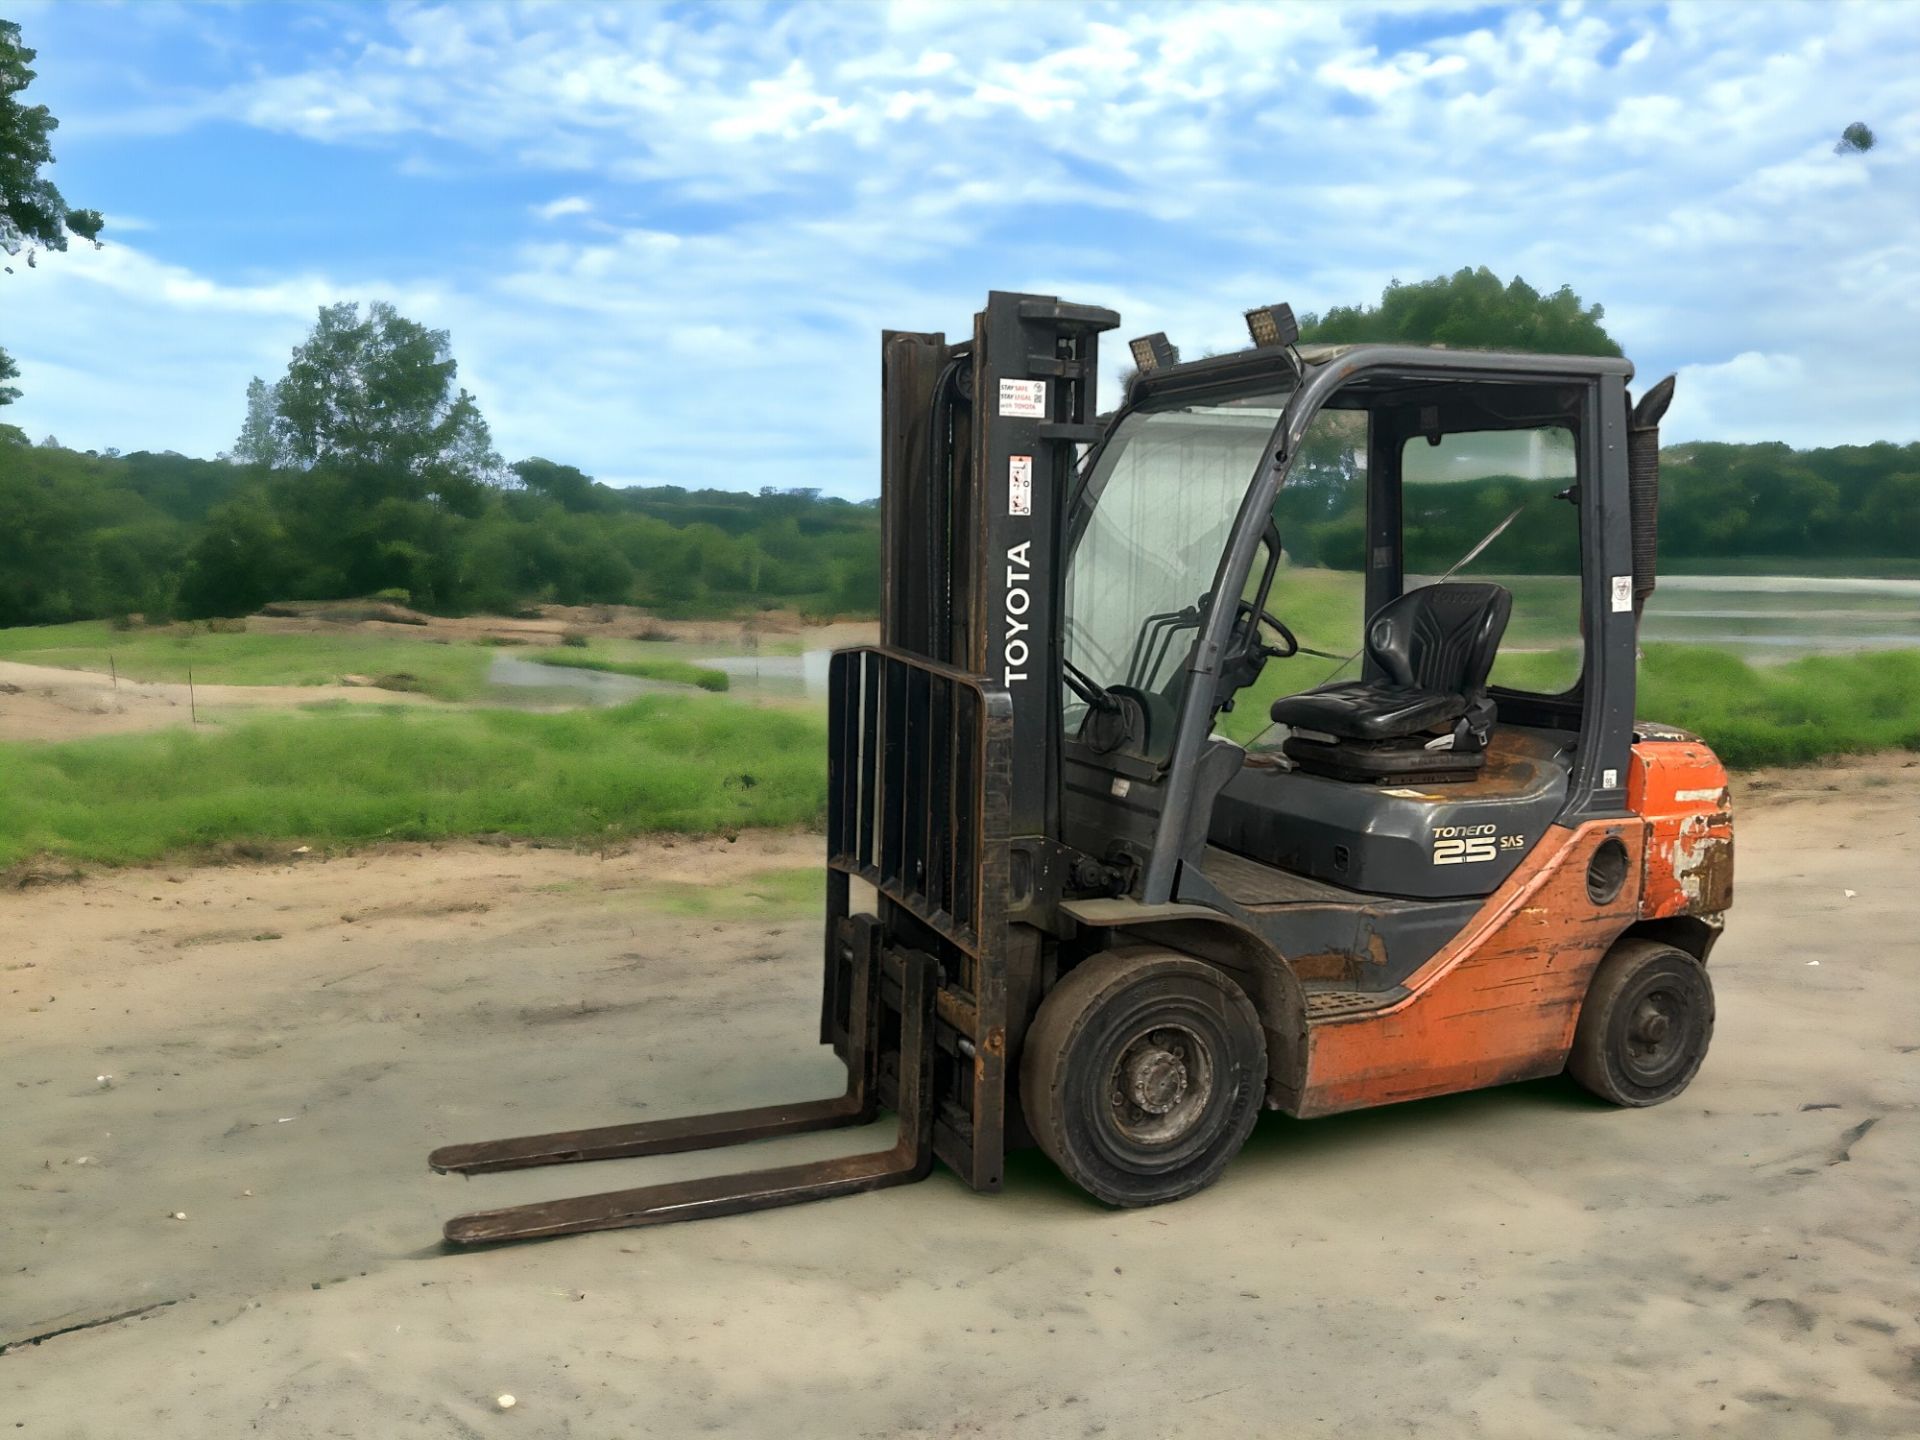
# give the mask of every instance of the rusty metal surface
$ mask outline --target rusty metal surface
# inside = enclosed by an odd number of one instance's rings
[[[873,1117],[874,1103],[860,1077],[851,1076],[846,1094],[830,1098],[697,1116],[624,1124],[443,1147],[429,1155],[429,1167],[438,1173],[478,1174],[599,1160],[671,1154],[721,1147],[784,1135],[864,1123]]]
[[[942,1117],[933,1141],[940,1158],[977,1189],[996,1189],[1000,1185],[1005,1132],[1012,715],[1005,689],[966,671],[893,648],[874,646],[837,651],[830,662],[828,861],[830,871],[870,884],[879,895],[878,921],[884,932],[908,931],[938,962],[941,983],[938,1006],[940,1048],[957,1058],[937,1070],[933,1102]]]
[[[693,1219],[798,1203],[909,1182],[926,1176],[932,1164],[930,1079],[936,966],[930,957],[909,950],[877,954],[870,948],[849,995],[853,1035],[847,1092],[837,1099],[444,1148],[429,1161],[436,1170],[480,1173],[525,1167],[715,1148],[797,1131],[861,1123],[876,1114],[880,1075],[884,971],[898,987],[900,999],[894,1088],[901,1129],[894,1147],[882,1152],[464,1214],[448,1221],[443,1232],[449,1244],[472,1245]]]
[[[1586,871],[1595,848],[1614,839],[1626,847],[1632,872],[1637,874],[1647,826],[1636,817],[1630,821],[1593,821],[1573,831],[1552,831],[1456,937],[1409,979],[1402,999],[1368,1011],[1314,1015],[1309,1027],[1307,1076],[1296,1113],[1304,1117],[1477,1088],[1558,1072],[1564,1063],[1588,980],[1606,950],[1638,915],[1638,894],[1631,883],[1604,905],[1587,896]]]
[[[1538,784],[1543,769],[1552,762],[1553,746],[1537,737],[1520,731],[1496,729],[1488,742],[1482,769],[1471,779],[1476,796],[1506,796],[1526,793]]]
[[[1704,742],[1689,738],[1644,740],[1634,745],[1628,773],[1628,806],[1649,823],[1640,913],[1642,919],[1722,913],[1732,904],[1734,841],[1729,781],[1725,769]]]
[[[1396,987],[1388,991],[1363,991],[1332,989],[1319,990],[1309,989],[1304,992],[1308,1017],[1315,1020],[1334,1015],[1360,1013],[1380,1008],[1405,998],[1407,993],[1404,988]]]

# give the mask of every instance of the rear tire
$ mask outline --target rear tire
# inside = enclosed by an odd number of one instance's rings
[[[1025,1040],[1020,1073],[1023,1109],[1033,1137],[1069,1178],[1109,1206],[1138,1207],[1180,1199],[1211,1184],[1243,1145],[1257,1118],[1266,1080],[1265,1042],[1257,1014],[1244,992],[1220,971],[1182,954],[1156,951],[1105,952],[1079,964],[1047,995]]]
[[[1617,1106],[1642,1107],[1662,1103],[1685,1090],[1705,1058],[1714,1027],[1716,1005],[1705,966],[1684,951],[1652,941],[1630,940],[1616,945],[1597,968],[1582,1007],[1567,1069],[1585,1089]]]

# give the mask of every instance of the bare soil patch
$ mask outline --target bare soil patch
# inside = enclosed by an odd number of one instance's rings
[[[0,661],[0,741],[60,741],[189,725],[196,713],[205,721],[238,712],[283,710],[330,700],[367,704],[440,704],[423,694],[354,685],[286,686],[199,685],[180,684],[115,680],[105,674]]]
[[[811,626],[788,612],[772,612],[749,621],[665,621],[625,606],[544,607],[530,617],[434,617],[382,602],[286,602],[245,620],[248,633],[280,635],[370,634],[434,644],[498,643],[504,646],[553,647],[570,634],[593,639],[661,640],[686,644],[689,661],[706,655],[826,649],[875,642],[878,626],[868,621]],[[194,685],[191,698],[185,683],[140,682],[98,671],[65,669],[0,660],[0,741],[60,741],[189,725],[195,714],[209,722],[239,713],[258,713],[336,701],[364,704],[449,705],[406,685],[406,676],[343,675],[335,685]]]
[[[338,633],[345,630],[442,641],[467,642],[490,639],[508,644],[553,646],[571,634],[587,638],[667,641],[737,653],[750,653],[763,645],[779,643],[811,649],[872,642],[877,636],[877,623],[858,621],[816,625],[789,611],[769,611],[745,620],[678,620],[658,618],[642,608],[620,605],[569,606],[544,605],[517,616],[438,617],[389,603],[353,602],[279,602],[247,620],[248,630],[259,634]]]
[[[815,836],[638,845],[605,857],[516,846],[410,847],[289,863],[115,872],[0,895],[0,1082],[8,1128],[0,1168],[1,1418],[23,1437],[748,1435],[949,1436],[1823,1436],[1920,1434],[1920,1318],[1916,1317],[1920,1108],[1920,770],[1901,757],[1753,777],[1742,784],[1736,911],[1713,966],[1721,1013],[1713,1055],[1686,1095],[1651,1112],[1612,1111],[1556,1080],[1306,1123],[1269,1115],[1219,1186],[1175,1207],[1115,1214],[1091,1205],[1034,1156],[1015,1157],[1002,1196],[975,1196],[943,1171],[918,1187],[759,1215],[474,1253],[442,1254],[437,1226],[458,1210],[885,1144],[888,1131],[784,1139],[736,1155],[676,1157],[464,1180],[426,1172],[427,1149],[447,1141],[832,1093],[839,1070],[816,1040],[819,918],[770,879],[819,862]]]

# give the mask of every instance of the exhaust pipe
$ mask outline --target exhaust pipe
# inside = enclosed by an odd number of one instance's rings
[[[1670,375],[1653,386],[1632,409],[1629,419],[1628,451],[1630,519],[1632,540],[1633,602],[1636,623],[1657,582],[1657,542],[1659,490],[1659,425],[1673,397],[1676,376]]]

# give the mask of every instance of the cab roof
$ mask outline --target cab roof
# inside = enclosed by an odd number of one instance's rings
[[[1413,377],[1429,383],[1437,379],[1552,379],[1616,376],[1631,380],[1635,368],[1625,357],[1551,354],[1368,342],[1344,344],[1302,344],[1296,349],[1311,378],[1330,367],[1346,371],[1360,384],[1376,382],[1383,388],[1393,388]],[[1287,351],[1278,347],[1248,349],[1187,362],[1138,376],[1128,388],[1128,404],[1190,391],[1250,383],[1269,378],[1292,380],[1293,372]]]

